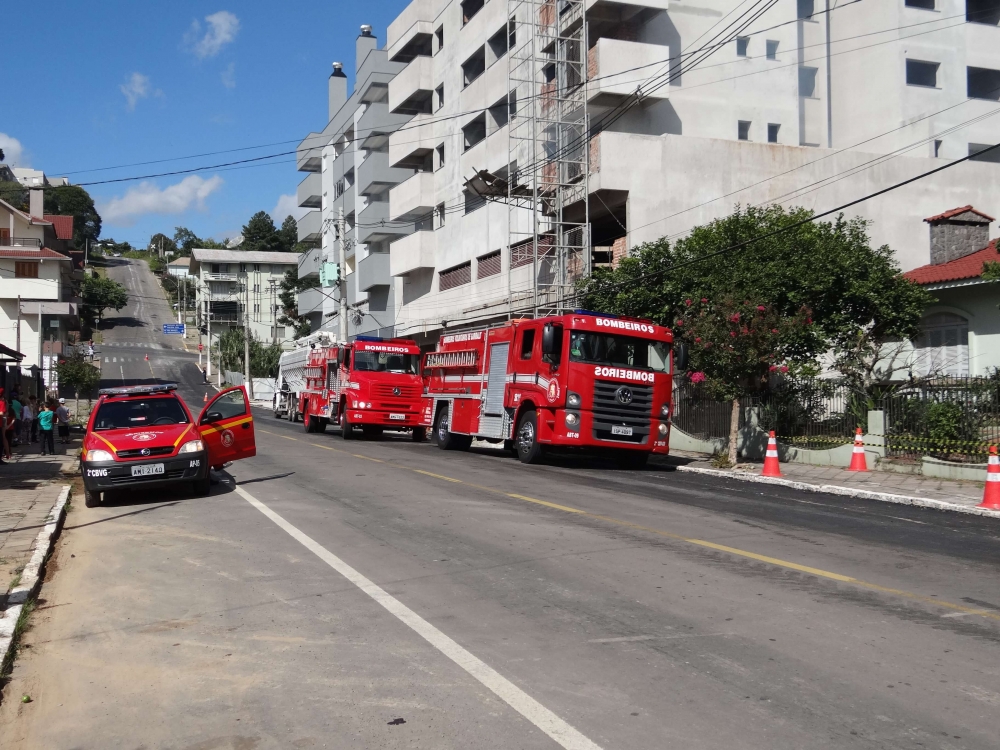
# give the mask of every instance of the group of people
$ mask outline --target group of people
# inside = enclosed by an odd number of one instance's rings
[[[18,392],[13,389],[8,398],[0,386],[0,420],[2,439],[0,450],[0,464],[12,459],[12,448],[20,444],[29,445],[33,442],[41,442],[41,455],[55,454],[54,431],[58,432],[60,444],[69,444],[69,426],[71,414],[63,398],[40,400],[33,395],[22,401]]]

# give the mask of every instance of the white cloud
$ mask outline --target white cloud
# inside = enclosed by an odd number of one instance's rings
[[[133,72],[131,76],[125,83],[120,86],[121,91],[125,97],[127,102],[126,106],[128,111],[134,111],[137,101],[140,99],[148,97],[150,93],[150,78],[138,72]]]
[[[234,40],[238,32],[240,25],[239,19],[233,13],[226,11],[220,11],[205,17],[207,28],[202,36],[202,24],[195,19],[184,38],[184,46],[198,58],[203,59],[215,56],[227,44]]]
[[[162,190],[152,183],[144,182],[130,189],[122,196],[113,198],[99,207],[99,212],[106,223],[121,226],[131,226],[138,217],[150,214],[180,214],[192,208],[203,210],[205,206],[205,199],[223,184],[223,179],[217,175],[206,179],[196,175],[192,175]]]
[[[274,209],[270,213],[272,218],[277,225],[281,224],[287,216],[292,215],[297,222],[310,210],[306,208],[302,208],[297,205],[297,199],[295,194],[284,194],[279,197]]]
[[[25,152],[23,146],[19,140],[0,131],[0,148],[5,154],[5,163],[11,166],[28,167],[29,165],[26,161],[22,162],[25,157]]]
[[[221,80],[224,86],[229,89],[233,89],[236,87],[235,68],[235,62],[231,62],[228,66],[221,74]]]

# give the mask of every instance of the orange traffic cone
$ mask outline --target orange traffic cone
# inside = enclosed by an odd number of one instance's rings
[[[998,455],[996,446],[991,446],[988,461],[986,482],[983,501],[979,507],[996,510],[1000,510],[1000,458]]]
[[[848,470],[854,472],[866,472],[868,471],[863,444],[862,429],[859,427],[856,432],[851,462]]]
[[[768,443],[763,467],[762,476],[766,476],[777,477],[781,476],[776,440],[774,431],[770,431]]]
[[[148,354],[146,354],[144,359],[146,360],[144,361],[148,361],[149,359]]]
[[[205,392],[203,400],[203,403],[208,403],[208,394],[209,393]]]

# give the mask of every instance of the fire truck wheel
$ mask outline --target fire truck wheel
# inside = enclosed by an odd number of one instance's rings
[[[415,442],[422,442],[426,440],[426,428],[418,427],[413,429],[411,435],[411,439]]]
[[[319,433],[324,433],[329,422],[329,420],[325,418],[318,418],[314,420],[316,424],[315,431]]]
[[[315,426],[316,420],[309,414],[307,413],[303,415],[303,428],[306,433],[311,433],[315,432]]]
[[[449,419],[449,407],[444,405],[439,412],[434,429],[434,439],[440,449],[447,450],[457,450],[461,451],[468,450],[471,446],[472,440],[471,436],[452,433],[449,428],[450,424]]]
[[[528,410],[522,415],[515,433],[515,450],[520,461],[527,464],[535,463],[541,459],[544,449],[538,441],[537,430],[537,418],[535,410]]]
[[[348,420],[346,410],[342,404],[339,420],[339,423],[343,439],[348,440],[353,439],[353,426]]]

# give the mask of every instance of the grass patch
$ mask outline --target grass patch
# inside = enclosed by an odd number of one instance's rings
[[[0,691],[6,686],[13,668],[13,664],[21,650],[21,639],[29,628],[29,619],[36,606],[35,598],[31,598],[22,607],[15,625],[10,648],[0,664]]]
[[[727,469],[732,468],[733,464],[730,463],[728,453],[715,453],[711,459],[711,465],[717,469]]]
[[[22,576],[24,568],[24,564],[14,569],[14,576],[9,584],[8,591],[12,590],[18,586],[21,581]]]

